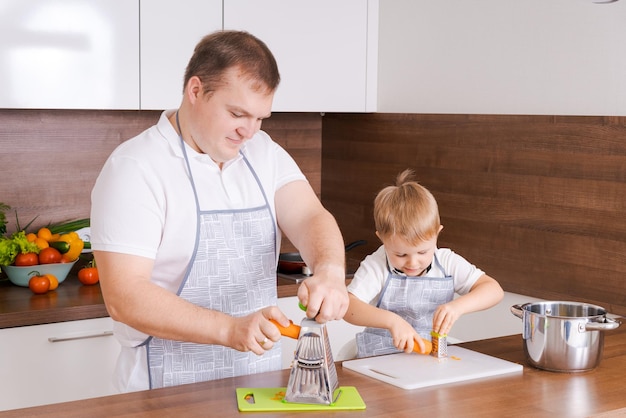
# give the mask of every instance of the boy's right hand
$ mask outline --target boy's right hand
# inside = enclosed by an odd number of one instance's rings
[[[423,339],[419,336],[411,325],[399,316],[397,316],[389,330],[391,334],[394,346],[398,349],[407,353],[416,352],[425,352],[427,348]]]

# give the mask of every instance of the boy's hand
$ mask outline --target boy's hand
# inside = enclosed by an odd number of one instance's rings
[[[418,342],[424,344],[420,336],[415,331],[411,325],[399,316],[396,316],[392,325],[389,329],[392,337],[394,346],[398,349],[408,353],[413,352],[415,344]],[[420,346],[420,351],[423,351],[425,347]]]
[[[433,318],[433,331],[443,335],[443,334],[447,335],[451,329],[454,324],[462,314],[460,311],[455,308],[454,301],[441,305],[436,309]]]

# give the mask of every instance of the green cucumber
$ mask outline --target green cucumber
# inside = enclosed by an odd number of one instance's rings
[[[62,254],[64,254],[68,252],[70,248],[70,244],[64,241],[55,241],[53,242],[49,242],[50,247],[52,247],[56,249]]]

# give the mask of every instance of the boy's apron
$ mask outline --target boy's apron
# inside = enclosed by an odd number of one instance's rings
[[[443,278],[418,276],[412,277],[396,273],[388,268],[388,276],[376,307],[396,313],[410,324],[422,338],[430,340],[431,336],[433,316],[437,307],[452,300],[454,295],[454,284],[453,277],[445,275]],[[402,352],[393,345],[391,333],[386,329],[367,327],[364,331],[356,335],[357,349],[357,357],[365,357]],[[435,255],[434,263],[444,272]]]
[[[252,176],[258,185],[266,203],[262,206],[248,209],[208,211],[201,210],[190,164],[181,137],[181,143],[195,197],[198,216],[195,249],[185,276],[177,293],[182,298],[196,305],[237,317],[245,316],[277,302],[277,294],[275,278],[276,250],[276,227],[267,198],[258,177],[246,158],[241,154],[250,172],[240,174]],[[241,352],[221,345],[205,345],[150,337],[143,343],[146,347],[151,389],[257,373],[281,369],[280,343],[276,343],[273,349],[260,356],[250,352]]]

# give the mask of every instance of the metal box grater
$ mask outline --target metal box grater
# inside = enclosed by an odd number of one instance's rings
[[[320,324],[310,319],[302,319],[301,328],[296,348],[285,396],[285,401],[295,403],[330,404],[334,401],[333,396],[335,391],[338,387],[338,378],[325,324]]]
[[[440,334],[431,330],[431,336],[432,348],[431,355],[438,358],[444,358],[448,356],[447,343],[447,334]]]

